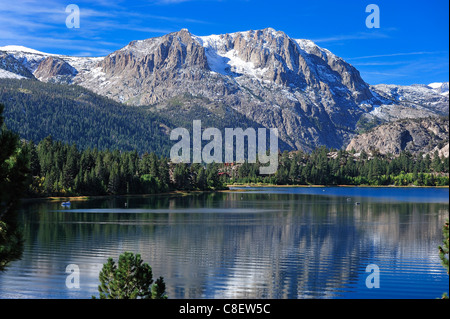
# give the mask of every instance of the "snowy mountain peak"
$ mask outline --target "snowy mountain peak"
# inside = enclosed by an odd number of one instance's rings
[[[46,55],[49,56],[54,54],[45,53],[37,50],[35,50],[27,47],[15,45],[6,45],[8,46],[4,46],[0,47],[0,51],[13,52],[20,52],[36,54],[42,55]]]
[[[99,94],[130,105],[157,105],[158,109],[164,110],[172,99],[177,98],[181,107],[188,109],[193,102],[186,97],[202,97],[198,107],[212,108],[206,112],[215,112],[214,104],[223,107],[225,116],[235,112],[264,127],[278,127],[279,138],[292,149],[310,150],[319,145],[339,148],[350,139],[364,116],[370,121],[374,119],[385,121],[407,117],[418,117],[448,114],[448,82],[403,87],[382,85],[371,86],[362,79],[357,69],[328,50],[307,39],[293,39],[283,32],[270,28],[214,35],[197,36],[184,29],[158,37],[132,41],[122,48],[104,57],[86,58],[48,54],[20,46],[0,46],[0,78],[26,77],[48,82],[61,82],[78,84]]]

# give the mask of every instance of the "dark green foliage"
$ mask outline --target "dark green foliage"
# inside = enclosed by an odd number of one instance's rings
[[[415,157],[405,151],[396,157],[383,156],[376,152],[366,153],[356,157],[350,152],[331,150],[321,146],[310,154],[299,152],[284,152],[280,155],[278,170],[274,175],[259,175],[260,163],[240,163],[236,169],[229,165],[213,163],[208,165],[179,163],[174,164],[164,157],[159,157],[153,153],[140,155],[135,151],[125,152],[91,149],[80,151],[76,146],[54,141],[51,137],[47,137],[36,146],[30,142],[24,144],[23,148],[30,156],[30,162],[34,178],[28,192],[30,196],[124,195],[131,194],[154,194],[177,190],[215,190],[224,189],[226,184],[239,183],[263,183],[285,185],[348,185],[445,186],[449,184],[448,169],[448,158],[433,157],[420,155]]]
[[[443,267],[447,270],[447,274],[449,274],[449,223],[447,220],[444,225],[442,229],[443,233],[443,245],[438,247],[439,251],[439,256],[441,260]],[[444,299],[448,299],[449,297],[447,293],[444,293],[442,297]]]
[[[364,152],[357,156],[350,152],[319,147],[310,154],[299,152],[283,152],[279,157],[279,164],[277,172],[272,176],[258,175],[260,163],[251,164],[247,163],[242,164],[231,177],[228,183],[265,183],[283,185],[369,185],[380,186],[385,185],[406,186],[410,185],[423,186],[449,186],[449,159],[437,156],[437,152],[432,158],[428,155],[424,157],[422,153],[416,156],[404,151],[398,157],[382,155],[374,150],[370,153]]]
[[[140,156],[136,151],[124,152],[106,150],[88,149],[81,151],[74,145],[69,145],[55,141],[50,136],[40,142],[37,146],[30,142],[24,144],[30,155],[33,175],[32,182],[29,188],[29,196],[79,196],[145,194],[156,194],[176,190],[210,190],[223,189],[224,185],[219,177],[218,164],[211,164],[206,167],[199,164],[171,164],[167,158],[158,156],[152,153]]]
[[[154,299],[166,299],[168,298],[165,292],[166,288],[166,285],[164,281],[163,277],[159,277],[152,286],[151,294],[151,298]]]
[[[7,130],[3,125],[3,119],[2,114],[4,106],[0,104],[0,271],[3,270],[8,263],[21,257],[23,245],[22,235],[18,227],[16,219],[16,211],[20,199],[24,194],[28,180],[29,168],[29,153],[26,149],[21,147],[18,136]]]
[[[51,134],[56,140],[71,144],[76,144],[80,149],[95,148],[100,150],[111,149],[118,149],[122,151],[131,151],[135,150],[141,154],[148,152],[154,152],[161,155],[168,155],[171,145],[166,129],[172,126],[168,121],[159,116],[140,107],[127,106],[96,94],[79,86],[47,83],[30,80],[0,79],[0,103],[5,103],[5,121],[8,128],[20,135],[21,138],[38,142]]]
[[[163,277],[158,278],[154,284],[153,279],[152,268],[142,260],[140,254],[135,255],[130,252],[125,252],[119,256],[118,264],[110,257],[103,267],[99,274],[100,285],[98,287],[99,295],[100,299],[167,299],[165,292],[165,285]]]
[[[443,237],[444,237],[442,246],[439,246],[439,254],[442,261],[442,263],[444,267],[447,271],[448,274],[449,272],[449,261],[448,257],[449,251],[449,222],[447,221],[444,225],[442,229],[443,231]]]

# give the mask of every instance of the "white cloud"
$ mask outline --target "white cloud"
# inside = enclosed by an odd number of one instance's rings
[[[346,60],[368,59],[387,57],[407,56],[412,55],[419,55],[436,54],[449,53],[446,51],[419,51],[417,52],[411,52],[397,53],[393,53],[378,55],[362,56],[358,57],[348,58]]]
[[[188,23],[208,23],[203,21],[180,17],[147,13],[147,4],[145,10],[131,9],[124,2],[106,0],[93,3],[82,0],[75,1],[80,9],[81,29],[67,29],[65,22],[68,15],[65,11],[66,5],[71,2],[64,3],[53,0],[40,1],[20,0],[10,1],[0,0],[0,44],[4,45],[15,44],[49,52],[50,49],[70,50],[74,54],[90,52],[90,55],[97,55],[116,50],[126,45],[130,41],[136,39],[127,37],[133,33],[140,32],[137,37],[144,38],[166,34],[178,30]],[[119,35],[121,32],[121,37],[113,37],[117,44],[110,41],[101,41],[101,39],[109,38],[116,30]]]
[[[390,36],[384,33],[380,32],[357,32],[357,33],[338,35],[328,37],[312,39],[311,40],[316,43],[322,43],[337,42],[349,40],[361,40],[370,39],[389,38]]]

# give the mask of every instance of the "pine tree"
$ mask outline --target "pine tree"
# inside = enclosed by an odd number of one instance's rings
[[[205,173],[206,175],[207,184],[209,188],[215,190],[219,190],[224,188],[224,186],[221,181],[219,176],[218,165],[218,164],[214,162],[207,164],[207,165]]]
[[[188,167],[186,163],[177,163],[175,167],[173,173],[173,177],[176,189],[186,189],[186,190],[190,189],[189,172]]]
[[[158,168],[159,164],[158,159],[155,153],[152,152],[150,155],[150,174],[154,176],[154,177],[158,177],[159,176],[159,172]]]
[[[441,166],[441,159],[440,159],[438,151],[436,150],[434,153],[433,158],[431,164],[431,168],[432,168],[434,172],[440,172]]]
[[[151,292],[152,290],[151,297],[153,299],[166,299],[168,298],[165,292],[166,286],[163,277],[159,277],[152,286]]]
[[[207,187],[207,183],[205,171],[203,167],[201,165],[198,169],[196,177],[196,184],[199,190],[205,190]]]
[[[161,185],[160,186],[160,191],[163,192],[167,191],[169,189],[170,179],[169,168],[168,163],[168,159],[164,157],[162,157],[159,162],[159,175],[158,177],[160,181]]]
[[[108,193],[115,195],[120,193],[120,187],[121,177],[119,171],[119,167],[118,163],[113,163],[112,167],[110,172],[108,186],[108,190],[107,188]]]
[[[296,161],[296,160],[295,156],[290,162],[289,173],[289,178],[291,183],[294,184],[295,184],[296,181],[298,176],[298,165]]]
[[[34,142],[32,141],[27,142],[29,143],[24,144],[24,147],[29,154],[30,158],[30,172],[32,176],[37,176],[41,175],[41,169],[39,161],[38,153],[37,152],[37,148]]]
[[[100,299],[166,299],[165,289],[166,287],[163,277],[158,278],[153,285],[153,279],[152,268],[142,260],[140,254],[134,254],[130,252],[125,252],[119,256],[117,265],[112,258],[108,258],[108,261],[104,264],[102,269],[99,274],[100,285],[98,287],[99,295]]]
[[[439,246],[439,254],[442,264],[447,271],[447,274],[449,274],[449,222],[447,221],[444,225],[442,229],[443,231],[443,237],[444,237],[442,246]],[[444,293],[443,296],[444,299],[449,299],[448,294]]]

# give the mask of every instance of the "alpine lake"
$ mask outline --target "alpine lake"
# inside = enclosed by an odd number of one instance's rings
[[[449,276],[440,261],[438,247],[443,241],[442,227],[449,216],[449,188],[389,187],[234,187],[227,191],[220,192],[100,198],[71,202],[69,206],[62,206],[60,201],[41,200],[24,201],[18,217],[25,241],[21,258],[10,263],[4,272],[0,272],[0,298],[67,299],[87,299],[98,295],[98,274],[108,257],[116,258],[125,251],[139,253],[152,268],[154,278],[164,277],[167,295],[171,299],[234,299],[303,299],[307,298],[358,299],[436,299],[449,290]],[[75,285],[68,279],[76,269],[79,282]]]

